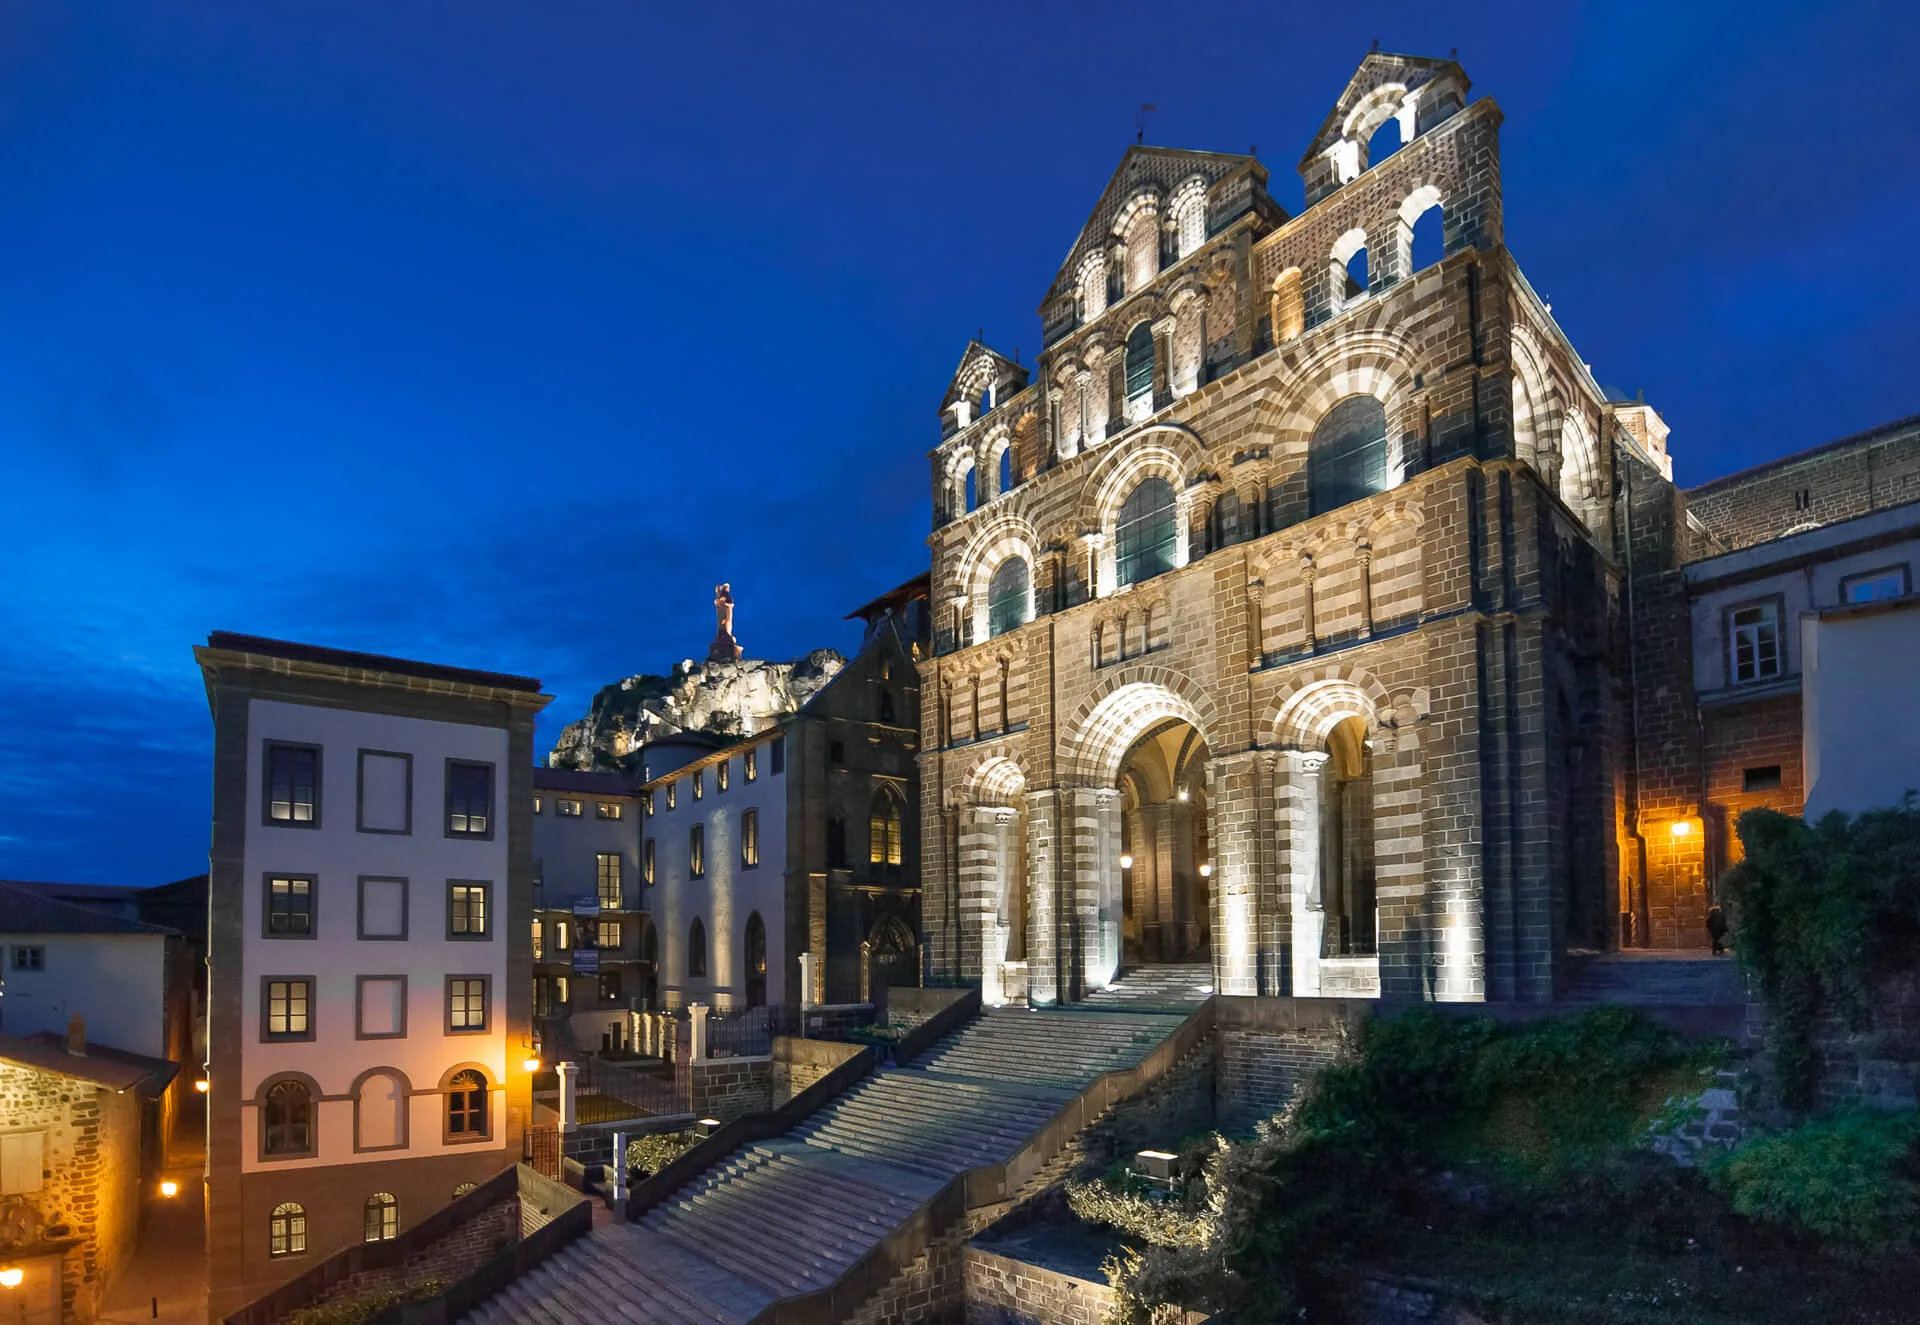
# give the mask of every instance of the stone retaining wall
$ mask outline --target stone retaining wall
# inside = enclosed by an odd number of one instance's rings
[[[964,1248],[965,1316],[966,1325],[1100,1325],[1114,1305],[1114,1295],[1110,1286],[1011,1258],[974,1246]]]

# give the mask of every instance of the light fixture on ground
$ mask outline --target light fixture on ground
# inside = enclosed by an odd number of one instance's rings
[[[722,1125],[720,1119],[708,1117],[697,1120],[695,1130],[697,1135],[703,1138],[712,1136]]]

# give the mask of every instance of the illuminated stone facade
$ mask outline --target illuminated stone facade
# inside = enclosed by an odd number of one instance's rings
[[[1451,61],[1368,55],[1301,163],[1308,207],[1292,218],[1267,193],[1267,171],[1254,157],[1135,147],[1122,160],[1041,305],[1045,347],[1032,370],[970,343],[942,406],[943,440],[933,453],[935,654],[922,664],[922,819],[929,977],[981,983],[989,1000],[1075,1000],[1138,961],[1210,961],[1222,993],[1540,1000],[1554,997],[1568,949],[1693,941],[1698,877],[1655,907],[1633,833],[1638,797],[1666,795],[1680,771],[1630,779],[1626,748],[1654,722],[1622,650],[1629,584],[1670,591],[1678,662],[1687,650],[1681,563],[1703,539],[1671,484],[1664,422],[1644,403],[1609,400],[1504,248],[1498,146],[1499,112]]]

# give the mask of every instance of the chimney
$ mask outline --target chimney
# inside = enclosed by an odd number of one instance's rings
[[[84,1019],[76,1013],[70,1020],[67,1032],[67,1051],[71,1056],[86,1057],[86,1040]]]

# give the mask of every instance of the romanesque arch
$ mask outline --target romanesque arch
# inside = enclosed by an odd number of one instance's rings
[[[1169,668],[1140,663],[1121,666],[1078,710],[1066,725],[1061,748],[1061,765],[1067,778],[1084,786],[1111,787],[1117,782],[1122,761],[1139,737],[1161,722],[1176,718],[1194,727],[1211,746],[1221,723],[1213,701],[1195,681]]]

